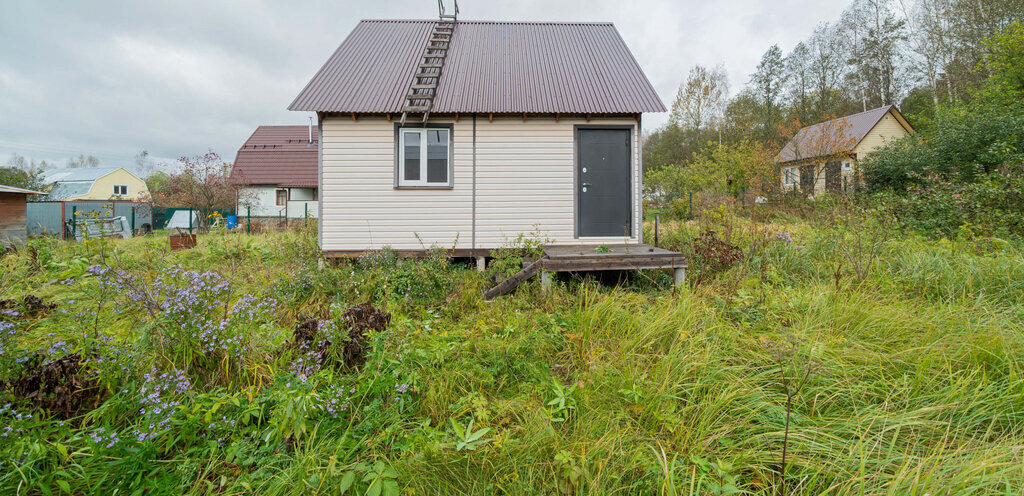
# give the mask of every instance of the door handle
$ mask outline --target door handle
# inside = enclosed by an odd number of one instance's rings
[[[588,187],[593,185],[589,183],[588,183],[582,183],[583,188],[584,187]]]

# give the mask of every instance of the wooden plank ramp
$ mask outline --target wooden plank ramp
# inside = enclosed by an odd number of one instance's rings
[[[512,291],[522,283],[537,273],[542,268],[544,259],[542,258],[531,263],[515,274],[484,293],[485,300],[491,300],[495,298],[506,294]]]

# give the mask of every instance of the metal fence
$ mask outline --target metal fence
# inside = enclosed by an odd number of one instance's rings
[[[70,231],[70,221],[74,218],[81,220],[92,218],[104,218],[124,216],[133,230],[153,230],[153,208],[151,203],[108,200],[79,200],[77,201],[48,201],[28,202],[26,206],[26,227],[28,235],[45,235],[63,238],[69,236],[71,232],[65,233],[65,226]]]

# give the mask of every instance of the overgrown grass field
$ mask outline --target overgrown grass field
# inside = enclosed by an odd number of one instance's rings
[[[998,240],[930,240],[892,228],[858,211],[837,209],[818,215],[772,216],[711,212],[698,221],[661,224],[661,245],[691,253],[690,286],[674,290],[670,273],[635,273],[614,286],[582,277],[561,278],[548,293],[534,280],[490,303],[480,296],[500,270],[516,265],[514,252],[502,253],[493,270],[483,274],[440,256],[404,261],[385,252],[319,267],[313,231],[256,234],[200,235],[198,248],[171,253],[165,235],[78,244],[40,239],[0,258],[0,357],[0,494],[834,494],[1020,494],[1024,485],[1024,255],[1021,242]],[[706,239],[741,250],[739,261],[721,260],[694,242],[707,229],[716,233]]]

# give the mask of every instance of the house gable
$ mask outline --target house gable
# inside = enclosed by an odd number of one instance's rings
[[[94,180],[92,186],[87,194],[80,198],[97,199],[108,199],[115,197],[130,199],[138,198],[141,192],[146,198],[150,195],[146,183],[133,174],[123,168],[118,168]],[[114,188],[115,185],[122,186],[127,186],[127,194],[121,195],[115,195]]]
[[[856,158],[863,159],[866,155],[879,148],[889,141],[902,138],[914,132],[914,130],[898,110],[893,106],[871,129],[857,144],[853,151]]]

